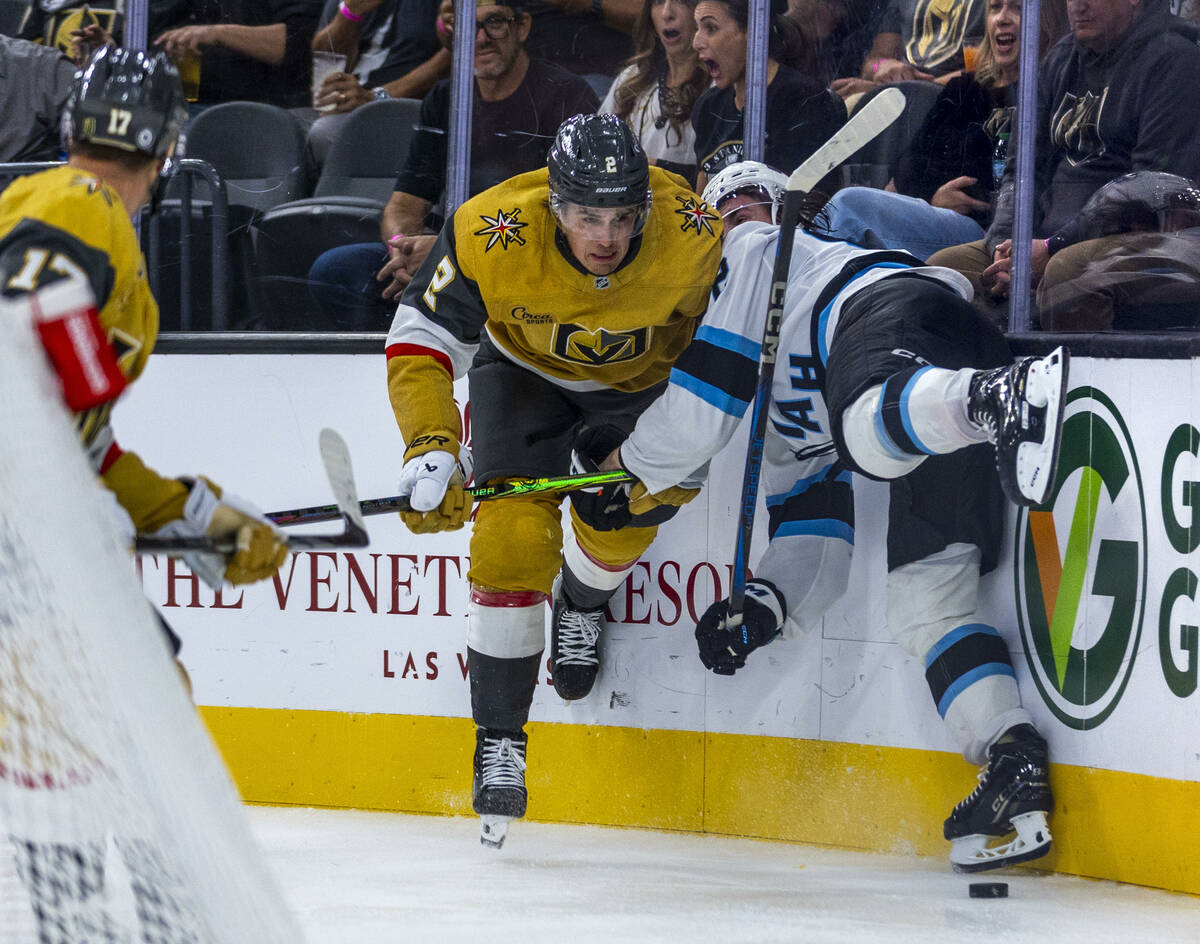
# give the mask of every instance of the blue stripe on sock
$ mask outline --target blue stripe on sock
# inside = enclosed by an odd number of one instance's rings
[[[911,460],[912,456],[897,445],[887,431],[883,417],[883,399],[881,395],[877,409],[874,413],[874,420],[873,424],[877,442],[884,453],[895,460]]]
[[[918,378],[931,369],[931,367],[922,367],[910,377],[899,397],[900,415],[901,422],[905,431],[915,446],[926,454],[932,455],[937,454],[922,442],[915,432],[911,419],[909,408],[909,401],[912,390]]]
[[[772,537],[797,536],[816,536],[837,538],[845,541],[850,544],[854,544],[854,528],[843,521],[832,519],[810,519],[806,520],[785,522],[780,525]]]
[[[976,633],[1000,637],[999,631],[987,624],[975,623],[962,625],[951,630],[935,643],[927,653],[925,657],[925,666],[927,670],[938,657],[963,638]]]
[[[971,685],[983,678],[991,676],[1007,676],[1015,679],[1015,673],[1012,665],[999,663],[988,663],[966,673],[947,688],[937,707],[940,716],[944,719],[951,704],[958,695]]]

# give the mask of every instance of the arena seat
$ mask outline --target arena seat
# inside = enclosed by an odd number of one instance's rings
[[[258,322],[271,329],[321,329],[321,318],[307,291],[307,274],[313,262],[324,251],[341,245],[379,241],[382,210],[393,191],[396,178],[407,157],[410,139],[419,120],[421,101],[414,99],[392,99],[367,104],[353,111],[333,144],[311,198],[286,202],[270,208],[254,223],[255,275],[250,298]]]
[[[255,327],[248,294],[254,263],[251,225],[271,207],[306,196],[308,183],[305,169],[303,129],[295,117],[282,108],[257,102],[229,102],[206,108],[186,126],[186,157],[209,162],[220,177],[229,206],[228,229],[232,320],[228,327]],[[194,237],[191,272],[192,316],[188,325],[181,324],[179,305],[181,259],[179,238],[184,201],[182,180],[173,181],[159,215],[161,253],[156,274],[162,303],[163,330],[207,327],[212,325],[211,302],[205,290],[211,281],[212,257],[208,248],[212,230],[212,203],[207,200],[191,200],[190,228]]]
[[[904,93],[906,101],[904,111],[892,124],[848,159],[843,166],[846,184],[881,188],[885,187],[891,176],[891,169],[912,141],[929,111],[943,90],[943,86],[934,82],[911,80],[873,89],[860,99],[857,108],[861,107],[885,88],[898,88]]]

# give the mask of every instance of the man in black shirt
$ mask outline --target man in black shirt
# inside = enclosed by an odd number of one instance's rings
[[[203,104],[251,100],[287,107],[305,106],[310,100],[311,43],[322,8],[322,0],[219,0],[218,4],[194,1],[193,17],[204,22],[172,28],[152,38],[153,43],[178,61],[187,52],[201,55],[199,101]]]
[[[548,149],[561,122],[572,115],[594,113],[599,103],[587,81],[552,64],[530,57],[523,46],[530,29],[530,14],[517,5],[480,4],[476,10],[475,88],[469,190],[472,195],[516,175],[545,165]],[[426,256],[436,236],[425,233],[425,220],[444,188],[451,83],[444,79],[423,100],[419,128],[411,142],[408,156],[382,218],[382,248],[378,243],[358,244],[327,251],[315,261],[309,276],[310,290],[320,306],[341,328],[385,327],[400,293]]]

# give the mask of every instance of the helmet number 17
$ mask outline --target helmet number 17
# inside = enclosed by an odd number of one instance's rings
[[[118,135],[124,136],[127,132],[132,119],[132,112],[124,109],[112,108],[110,112],[108,129],[108,133]]]

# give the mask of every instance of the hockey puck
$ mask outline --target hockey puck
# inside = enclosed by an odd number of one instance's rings
[[[972,898],[1008,898],[1008,884],[1003,882],[976,882],[969,885],[969,896]]]

